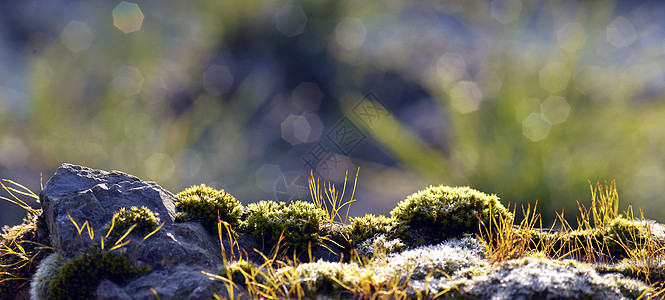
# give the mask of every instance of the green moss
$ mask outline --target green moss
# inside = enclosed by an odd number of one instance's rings
[[[623,244],[632,247],[643,245],[645,241],[643,232],[642,231],[642,226],[635,222],[622,217],[618,217],[611,221],[608,227],[602,232],[607,238],[607,246],[613,257],[625,256],[627,255],[626,250],[620,245]]]
[[[583,259],[586,254],[584,249],[590,249],[589,246],[597,252],[597,255],[608,256],[613,259],[625,258],[627,253],[622,244],[632,248],[640,248],[645,242],[644,233],[641,226],[637,223],[622,217],[618,217],[613,220],[605,227],[581,230],[576,230],[564,232],[553,232],[549,233],[536,230],[532,230],[518,229],[523,238],[531,238],[530,249],[540,251],[544,250],[544,245],[551,244],[548,255],[557,255],[554,251],[559,251],[558,255],[567,254],[572,257],[578,259]]]
[[[265,279],[262,273],[259,272],[257,265],[250,261],[244,260],[240,260],[228,264],[223,267],[220,271],[220,275],[231,279],[234,283],[239,284],[245,284],[246,279],[245,275],[251,278],[251,276],[255,276],[254,280],[259,283],[264,283]]]
[[[499,202],[497,195],[489,195],[467,187],[452,187],[440,185],[430,187],[411,195],[401,202],[391,212],[391,216],[395,221],[397,234],[402,238],[409,241],[423,240],[429,243],[437,243],[449,238],[460,237],[465,234],[476,233],[479,229],[479,217],[488,225],[490,213],[498,219],[511,213]]]
[[[160,220],[157,213],[152,212],[151,210],[144,206],[140,208],[136,207],[132,207],[128,210],[124,207],[114,214],[113,217],[114,228],[112,234],[115,236],[122,236],[129,228],[135,224],[138,224],[133,231],[142,234],[146,234],[152,231],[158,227]]]
[[[49,278],[41,278],[47,283],[47,294],[49,298],[58,299],[90,299],[94,297],[94,291],[101,280],[106,279],[110,280],[118,284],[123,284],[133,279],[150,272],[150,268],[145,265],[132,265],[128,259],[119,254],[88,249],[77,256],[63,263],[61,261],[53,265],[59,267],[56,272],[49,272],[55,277]]]
[[[49,290],[51,279],[57,277],[63,265],[68,259],[62,252],[55,252],[43,259],[39,265],[30,284],[30,293],[31,299],[51,299],[54,298],[50,295]]]
[[[176,216],[176,221],[200,221],[207,230],[213,234],[217,234],[217,228],[218,218],[226,222],[233,228],[237,228],[240,224],[240,219],[243,212],[243,205],[231,195],[223,190],[216,190],[203,184],[198,186],[193,186],[184,190],[176,195],[176,206],[180,211]]]
[[[276,246],[283,232],[284,239],[280,247],[284,250],[294,250],[300,253],[307,250],[309,243],[313,246],[321,242],[320,231],[320,226],[326,215],[324,211],[318,208],[312,203],[301,201],[296,201],[287,206],[283,201],[279,203],[272,201],[260,201],[248,205],[247,210],[246,229],[250,232],[261,242],[263,242],[264,249],[270,249]]]
[[[392,219],[382,215],[367,214],[362,217],[356,217],[350,218],[349,231],[354,244],[360,243],[379,234],[387,234],[391,231],[392,223]]]
[[[645,257],[645,259],[624,259],[614,264],[599,264],[595,266],[596,270],[600,273],[618,273],[627,277],[643,281],[648,283],[663,282],[665,279],[665,265],[660,258],[652,257]]]

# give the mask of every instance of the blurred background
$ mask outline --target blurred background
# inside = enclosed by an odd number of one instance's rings
[[[108,170],[119,170],[156,182],[174,193],[200,182],[229,192],[245,204],[264,199],[285,201],[310,198],[306,181],[311,172],[322,180],[341,184],[348,169],[351,187],[358,167],[360,171],[351,215],[386,214],[403,198],[431,184],[469,185],[484,192],[497,194],[505,205],[537,202],[547,224],[563,209],[571,220],[578,215],[576,201],[589,204],[589,182],[616,179],[623,211],[628,203],[645,208],[646,217],[665,222],[665,129],[665,7],[656,1],[472,1],[454,0],[357,2],[348,0],[316,1],[97,1],[63,0],[45,1],[1,1],[0,7],[0,177],[17,181],[38,193],[41,173],[45,184],[61,163],[68,162]],[[0,203],[0,224],[18,224],[25,213],[13,204]]]

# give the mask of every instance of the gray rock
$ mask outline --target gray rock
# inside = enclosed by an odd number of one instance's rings
[[[210,235],[199,222],[174,223],[175,207],[175,196],[155,183],[142,181],[134,176],[115,171],[109,172],[68,164],[63,164],[48,182],[40,195],[40,199],[43,207],[43,215],[49,230],[49,237],[53,246],[70,257],[75,255],[79,249],[100,245],[102,237],[106,235],[113,214],[121,208],[127,208],[144,206],[156,213],[165,224],[159,231],[144,240],[145,233],[130,233],[124,241],[131,240],[129,244],[113,251],[127,257],[132,263],[145,264],[153,268],[151,273],[131,281],[124,286],[120,286],[108,280],[102,280],[96,289],[98,299],[156,299],[150,288],[155,289],[162,299],[202,298],[211,299],[214,293],[224,295],[226,291],[223,284],[201,272],[217,273],[223,264],[220,244],[216,236]],[[33,295],[39,295],[38,290],[44,295],[49,276],[56,276],[61,263],[40,265],[40,270],[33,280]],[[87,221],[95,233],[92,242],[86,229],[80,234],[68,216],[69,214],[80,227]],[[225,240],[225,247],[229,257],[231,249],[229,242]],[[105,249],[112,247],[107,239]],[[43,297],[33,296],[38,299]]]
[[[98,286],[96,292],[96,300],[132,300],[132,298],[120,287],[111,281],[104,279]]]
[[[111,219],[114,213],[123,207],[127,208],[145,206],[154,212],[159,213],[159,217],[168,225],[172,224],[175,213],[175,196],[153,182],[140,181],[137,177],[116,171],[108,172],[70,164],[63,164],[46,184],[40,195],[40,199],[48,228],[50,232],[51,246],[66,251],[71,251],[81,246],[82,241],[89,247],[90,239],[80,239],[75,226],[69,218],[68,214],[81,227],[87,219],[98,239],[105,235],[104,227]]]
[[[106,281],[99,285],[96,292],[98,299],[103,299],[107,300],[116,299],[156,299],[155,292],[162,300],[173,299],[212,299],[214,294],[228,298],[229,294],[221,280],[213,278],[201,272],[200,268],[184,267],[180,267],[171,269],[154,271],[131,282],[123,287],[118,287],[114,282]],[[237,286],[234,290],[233,300],[242,295],[246,295],[244,288]],[[122,295],[131,295],[126,298]]]

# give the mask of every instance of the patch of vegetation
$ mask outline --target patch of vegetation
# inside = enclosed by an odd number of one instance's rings
[[[350,237],[362,242],[356,246],[367,250],[347,263],[318,262],[305,264],[276,256],[264,257],[267,261],[252,275],[247,272],[235,272],[243,275],[248,294],[271,299],[325,296],[343,298],[460,298],[499,293],[512,296],[543,297],[551,296],[573,298],[578,294],[595,299],[611,297],[656,298],[665,294],[665,290],[655,282],[663,279],[663,265],[660,261],[665,251],[663,239],[652,234],[646,221],[633,218],[630,208],[624,216],[616,214],[616,192],[610,189],[602,193],[592,190],[594,203],[588,210],[581,206],[578,228],[574,229],[567,223],[561,225],[558,231],[542,229],[540,214],[529,206],[521,210],[524,216],[518,224],[514,223],[515,207],[511,212],[502,207],[495,211],[496,201],[489,200],[484,210],[477,209],[476,228],[466,227],[467,237],[460,240],[448,236],[442,244],[391,251],[393,243],[400,243],[391,227],[397,214],[392,214],[392,218],[368,215],[358,218],[351,218],[347,230]],[[423,226],[426,220],[436,223],[446,209],[431,205],[415,205],[419,207],[401,211],[396,208],[393,212],[411,212],[414,220],[419,220],[403,227],[412,239],[415,233],[424,239],[428,237],[422,228],[412,231],[412,225]],[[266,201],[255,204],[254,209],[273,212],[262,214],[262,222],[280,218],[276,212],[284,209],[284,204]],[[430,190],[418,203],[437,203],[444,202]],[[534,286],[542,276],[549,281],[565,281],[563,290],[557,285]],[[507,279],[507,287],[497,286],[494,282]],[[471,201],[462,197],[449,196],[444,199],[462,199],[462,203]],[[608,262],[627,257],[614,266]],[[237,276],[226,283],[244,280]],[[261,274],[261,284],[256,279],[257,273]],[[495,279],[487,281],[488,276]]]
[[[282,268],[275,273],[275,277],[286,283],[289,288],[295,289],[303,296],[314,298],[323,295],[330,296],[336,298],[341,298],[345,295],[348,297],[352,295],[347,289],[362,279],[368,278],[371,275],[369,270],[363,268],[356,264],[320,261],[315,263],[308,263],[300,264],[296,267],[291,266]]]
[[[115,238],[116,234],[113,232],[116,218],[112,218],[111,226],[106,235],[100,240],[100,244],[82,249],[76,254],[57,252],[52,255],[40,265],[31,286],[32,299],[89,299],[94,296],[94,292],[100,281],[107,279],[121,285],[127,282],[150,272],[151,268],[146,265],[135,265],[126,257],[113,251],[129,244],[130,240],[122,241],[139,225],[135,222],[126,230],[122,236]],[[94,241],[94,231],[87,220],[81,226],[68,214],[69,219],[77,230],[82,245],[84,245],[81,233],[87,230],[90,241]],[[136,247],[140,247],[141,243],[161,229],[164,222],[147,234]],[[110,237],[113,242],[110,246],[105,244],[105,240]],[[145,215],[157,218],[154,214]],[[152,228],[155,226],[148,226],[144,229]],[[120,220],[121,225],[125,222]]]
[[[256,278],[256,281],[261,282],[263,281],[260,276],[256,277],[257,274],[260,274],[260,270],[256,264],[247,260],[241,259],[227,264],[220,270],[220,274],[221,274],[235,283],[245,285],[247,277]]]
[[[339,219],[339,222],[345,226],[348,219],[348,215],[351,204],[356,201],[354,198],[358,175],[360,169],[358,168],[355,176],[354,185],[352,190],[351,199],[345,202],[343,200],[346,190],[348,175],[348,171],[346,172],[344,180],[341,196],[335,185],[329,182],[323,184],[323,190],[320,189],[320,183],[318,179],[315,179],[312,171],[308,181],[309,184],[310,194],[317,208],[325,212],[325,220],[331,229],[334,227],[335,219]],[[340,210],[345,206],[347,207],[346,214],[344,218],[341,217]]]
[[[306,251],[310,245],[315,246],[321,242],[320,228],[326,217],[324,211],[318,208],[312,203],[301,201],[295,201],[288,205],[282,202],[266,201],[261,201],[247,205],[247,212],[248,215],[245,224],[246,230],[252,233],[258,241],[262,243],[264,249],[270,249],[275,248],[282,238],[280,247],[288,251],[295,251],[300,254]]]
[[[488,195],[468,187],[452,187],[440,185],[430,187],[409,196],[401,202],[390,213],[395,222],[397,232],[402,239],[412,244],[434,244],[450,238],[461,237],[465,234],[472,234],[477,232],[481,221],[490,224],[490,215],[498,219],[511,214],[500,202],[496,195]]]
[[[12,227],[4,226],[2,235],[0,233],[0,295],[16,295],[25,291],[32,275],[42,259],[52,252],[48,246],[48,240],[44,237],[44,232],[39,229],[39,223],[44,222],[36,215],[29,213],[22,224]]]
[[[48,230],[41,216],[43,210],[32,208],[17,195],[26,196],[38,200],[38,196],[23,186],[10,180],[3,179],[0,184],[5,191],[9,193],[11,198],[0,196],[0,199],[14,203],[26,210],[27,214],[22,224],[11,227],[4,226],[3,231],[0,235],[0,295],[11,299],[20,294],[27,293],[28,284],[41,260],[53,251],[49,248]]]
[[[184,190],[176,195],[176,208],[180,210],[176,216],[176,221],[184,222],[187,221],[200,221],[207,230],[211,233],[216,233],[218,220],[226,222],[233,228],[237,228],[240,224],[240,220],[243,213],[243,205],[231,195],[223,190],[217,190],[202,184],[197,186],[193,186]]]
[[[112,218],[112,221],[114,237],[118,237],[128,230],[130,228],[136,224],[134,230],[141,234],[146,234],[154,230],[158,227],[160,220],[157,213],[152,212],[151,210],[144,206],[140,208],[134,206],[128,210],[124,207],[114,214]]]
[[[150,272],[150,267],[146,265],[134,265],[125,257],[119,254],[95,249],[86,249],[79,255],[70,259],[55,258],[50,260],[51,264],[40,267],[43,270],[37,275],[47,275],[53,277],[40,278],[41,282],[46,285],[33,289],[37,293],[44,293],[35,295],[40,299],[90,299],[94,297],[94,291],[101,280],[107,279],[121,285],[133,279],[141,276]]]
[[[393,220],[383,215],[366,214],[362,217],[356,217],[350,218],[349,229],[349,233],[354,244],[357,244],[374,237],[377,235],[382,234],[386,235],[391,232]]]
[[[391,212],[391,217],[370,215],[350,219],[339,216],[340,207],[347,206],[331,194],[330,206],[294,200],[291,204],[263,201],[248,205],[245,220],[241,220],[242,207],[239,203],[226,211],[236,211],[231,218],[209,204],[225,194],[202,185],[184,191],[178,196],[198,208],[180,212],[180,220],[199,220],[213,225],[222,240],[222,231],[227,233],[231,247],[231,261],[227,260],[224,244],[220,243],[225,265],[218,274],[207,275],[223,280],[232,298],[237,285],[243,285],[247,297],[273,299],[326,296],[340,298],[464,298],[499,293],[512,296],[543,297],[554,295],[569,297],[570,291],[589,297],[604,297],[657,298],[665,294],[661,283],[664,279],[665,237],[662,230],[643,218],[634,218],[631,207],[622,215],[618,214],[618,194],[613,183],[606,189],[599,185],[592,189],[592,203],[589,209],[581,205],[578,226],[574,229],[561,215],[559,230],[543,230],[534,207],[522,208],[523,218],[519,224],[515,224],[516,209],[508,210],[499,203],[497,198],[469,188],[431,187],[410,196]],[[1,292],[11,298],[26,291],[26,284],[32,275],[31,291],[33,298],[44,299],[56,298],[81,299],[93,297],[98,282],[106,278],[120,285],[151,271],[148,265],[132,265],[128,258],[113,251],[130,243],[124,240],[133,229],[146,234],[143,240],[160,230],[158,217],[146,207],[118,210],[111,222],[111,228],[97,246],[83,250],[75,255],[57,252],[41,260],[51,250],[40,242],[47,237],[45,225],[38,217],[41,211],[30,209],[24,224],[10,228],[5,227],[0,246]],[[312,246],[325,246],[328,241],[357,249],[347,262],[300,263],[300,257]],[[260,266],[244,257],[232,233],[232,224],[253,234],[271,257],[261,253],[265,260]],[[532,285],[543,277],[547,280],[568,280],[566,291],[549,284],[542,288]],[[87,221],[81,227],[69,216],[80,235],[86,231],[92,241],[94,232]],[[114,230],[124,234],[105,248],[104,243],[109,236],[117,237]],[[510,288],[499,287],[493,282],[506,279]],[[403,244],[399,237],[407,237],[411,248]],[[438,244],[414,247],[419,239],[424,244]],[[232,197],[224,200],[232,204],[238,202]],[[214,223],[210,217],[211,206],[215,213]],[[293,260],[281,255],[294,253]],[[337,194],[329,184],[327,192]],[[35,273],[35,265],[42,261]]]

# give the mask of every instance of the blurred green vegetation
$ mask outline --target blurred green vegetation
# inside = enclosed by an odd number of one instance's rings
[[[229,191],[248,204],[271,196],[257,187],[257,170],[264,164],[277,164],[283,173],[295,171],[308,175],[301,158],[312,144],[291,145],[280,138],[280,125],[289,115],[307,113],[294,104],[291,92],[301,82],[315,82],[324,96],[317,112],[327,132],[343,113],[368,135],[372,147],[348,155],[353,164],[361,167],[354,215],[386,213],[408,195],[431,184],[468,185],[483,192],[497,194],[504,203],[539,203],[539,210],[549,222],[564,208],[568,217],[577,216],[576,200],[586,204],[590,196],[589,182],[616,179],[624,210],[627,203],[646,208],[646,217],[663,221],[665,166],[663,155],[665,112],[664,24],[656,3],[621,1],[505,1],[388,1],[369,5],[351,1],[280,1],[136,2],[145,17],[139,31],[125,33],[115,26],[112,11],[118,3],[91,4],[83,1],[71,3],[74,12],[50,23],[55,33],[51,38],[34,33],[40,51],[24,55],[24,89],[0,81],[0,153],[0,167],[8,174],[25,163],[44,171],[45,180],[62,161],[98,168],[121,170],[158,183],[175,192],[200,182]],[[379,95],[391,113],[369,128],[351,112],[354,106],[369,90]],[[379,84],[388,74],[396,74],[401,85]],[[425,137],[414,123],[438,133]],[[388,160],[374,161],[372,151],[384,153]],[[408,89],[430,96],[410,99]],[[425,100],[434,103],[426,109],[414,109]],[[412,109],[415,117],[400,113]]]

